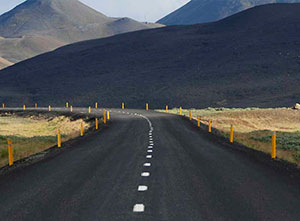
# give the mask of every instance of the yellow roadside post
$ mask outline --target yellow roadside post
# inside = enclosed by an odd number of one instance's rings
[[[66,102],[66,108],[69,108],[69,104],[70,103]]]
[[[36,110],[38,106],[36,102],[35,104],[35,108]]]
[[[111,112],[107,111],[107,120],[110,120],[110,113]]]
[[[150,104],[146,103],[146,111],[150,110],[149,109],[149,105]]]
[[[24,112],[26,109],[26,105],[24,103],[23,108]]]
[[[50,104],[48,110],[49,108],[49,113],[51,111],[51,107]]]
[[[166,105],[166,111],[168,114],[168,105]]]
[[[9,166],[12,166],[13,164],[13,152],[12,141],[10,138],[8,141],[8,154],[9,162]]]
[[[105,109],[103,112],[103,121],[105,125],[107,122],[107,118],[106,114],[107,116],[106,111]]]
[[[125,105],[126,104],[122,103],[122,109],[125,109]]]
[[[73,106],[71,104],[70,109],[70,111],[73,112]]]
[[[276,157],[276,132],[274,132],[272,136],[272,159],[275,159]]]
[[[199,117],[198,115],[197,122],[198,127],[200,127],[201,121],[200,115]]]
[[[182,107],[180,107],[179,112],[180,115],[182,115]]]
[[[80,128],[80,135],[83,136],[84,132],[83,123],[81,123]]]
[[[5,104],[3,102],[2,106],[3,110],[5,108]]]
[[[91,112],[91,107],[89,106],[88,111],[89,115]]]
[[[61,134],[60,129],[58,129],[57,133],[58,145],[57,143],[59,149],[61,146]]]
[[[96,118],[95,121],[95,127],[97,131],[99,127],[98,121],[98,118]]]
[[[192,114],[190,110],[189,112],[189,119],[191,122],[192,118]]]
[[[211,133],[212,129],[211,131],[211,126],[212,122],[213,121],[209,120],[208,132]]]
[[[95,105],[95,109],[98,109],[98,103],[96,101]]]
[[[230,134],[230,143],[233,143],[234,133],[234,129],[233,125],[231,125]]]

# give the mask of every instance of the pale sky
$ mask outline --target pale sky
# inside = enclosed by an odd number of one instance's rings
[[[180,7],[191,0],[79,0],[82,2],[98,11],[103,13],[108,16],[115,17],[129,17],[139,21],[147,21],[154,22]],[[11,9],[25,0],[0,0],[0,15],[5,12]]]

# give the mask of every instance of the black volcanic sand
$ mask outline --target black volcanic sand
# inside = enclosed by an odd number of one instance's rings
[[[144,108],[147,101],[151,108],[160,108],[168,104],[170,108],[175,106],[192,107],[200,108],[210,106],[244,107],[251,106],[269,107],[290,105],[298,101],[300,77],[300,54],[299,50],[300,40],[300,4],[274,4],[256,7],[215,23],[211,23],[189,26],[176,26],[129,33],[108,38],[77,43],[17,64],[0,72],[1,78],[0,87],[1,101],[11,105],[31,104],[36,102],[40,105],[63,105],[66,100],[76,106],[90,104],[98,101],[101,106],[120,106],[121,102],[125,102],[127,107]]]

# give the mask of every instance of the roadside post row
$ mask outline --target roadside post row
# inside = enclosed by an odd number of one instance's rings
[[[14,162],[13,157],[13,147],[12,140],[10,139],[7,140],[8,144],[8,162],[9,166],[12,166]],[[61,134],[61,130],[59,128],[57,131],[57,147],[60,148],[61,148],[62,144]],[[103,112],[104,120],[104,124],[108,123],[107,122],[107,120],[110,120],[110,112],[105,110]],[[80,128],[80,135],[81,137],[84,136],[84,130],[83,123],[81,123]],[[98,130],[99,128],[99,122],[98,118],[95,118],[95,129]],[[23,105],[23,110],[26,110],[26,105]],[[49,104],[48,110],[51,111],[51,107]],[[67,109],[69,106],[68,101],[66,104]],[[2,108],[5,108],[5,104],[2,104]],[[95,107],[99,106],[98,105],[96,102]],[[37,108],[37,104],[35,104],[35,108]],[[72,111],[72,106],[70,106],[71,108],[71,113]],[[90,106],[89,108],[89,113],[90,111]]]
[[[274,159],[276,158],[276,132],[274,132],[272,136],[272,145],[271,158]],[[234,142],[234,127],[232,124],[230,127],[229,142],[233,144]],[[208,132],[211,133],[212,133],[212,120],[209,120],[208,123]],[[201,118],[199,115],[197,118],[197,125],[200,129],[201,123]],[[192,116],[192,112],[190,111],[189,110],[188,117],[191,122],[193,120]],[[180,107],[179,110],[179,115],[182,115],[182,107]],[[165,112],[168,113],[168,105],[166,105]]]
[[[276,132],[274,132],[274,134],[272,136],[272,151],[271,155],[272,159],[275,159],[276,157]],[[229,139],[230,143],[233,143],[234,137],[234,128],[232,124],[230,128],[230,132]],[[103,114],[104,116],[104,123],[105,125],[110,118],[110,114],[109,112],[104,110]],[[208,125],[208,132],[211,133],[212,131],[212,122],[213,121],[209,120]],[[197,118],[197,124],[199,128],[201,124],[201,119],[199,115]],[[189,113],[189,120],[192,121],[192,114],[190,110]],[[58,145],[59,147],[61,146],[60,141],[61,143],[61,138],[59,134],[58,137],[60,137],[58,141]],[[98,129],[98,119],[96,119],[96,124],[95,126],[97,131]],[[146,103],[146,109],[148,112],[149,108],[149,104],[147,103]],[[179,114],[182,115],[182,107],[180,107],[179,110]],[[96,101],[95,106],[96,110],[98,108],[98,104]],[[122,103],[122,109],[125,109],[125,105],[126,104]],[[24,103],[23,108],[24,112],[26,110],[26,106]],[[69,104],[67,101],[66,103],[66,108],[70,107],[69,106]],[[83,132],[82,127],[81,125],[81,136],[83,136]],[[3,110],[5,108],[5,104],[3,102],[2,106]],[[73,108],[71,104],[70,109],[70,111],[73,112]],[[166,105],[166,113],[168,113],[168,105]],[[88,112],[91,113],[91,108],[89,105]],[[48,108],[50,112],[51,111],[51,107],[50,104]],[[37,108],[37,104],[35,104],[35,108]],[[8,145],[12,148],[12,145]]]

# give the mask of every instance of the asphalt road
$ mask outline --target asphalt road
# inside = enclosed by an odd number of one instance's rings
[[[226,148],[209,140],[187,121],[177,116],[138,110],[120,110],[114,109],[111,114],[112,120],[109,129],[99,132],[87,140],[78,142],[54,158],[50,158],[4,175],[0,176],[0,220],[144,220],[181,220],[300,220],[300,184],[291,178],[240,153]]]

